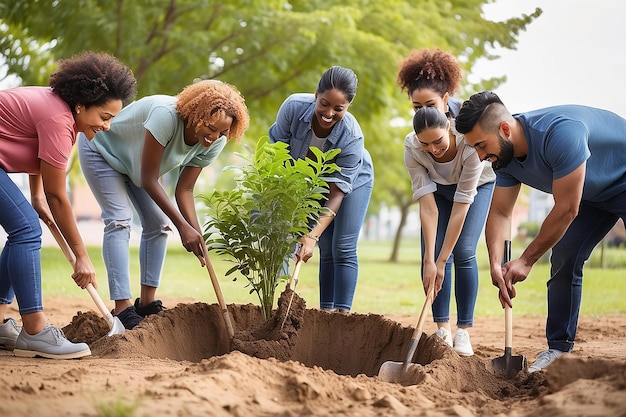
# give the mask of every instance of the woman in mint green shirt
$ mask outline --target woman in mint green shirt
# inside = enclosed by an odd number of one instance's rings
[[[202,169],[215,160],[230,139],[240,139],[249,124],[249,116],[243,98],[233,86],[219,81],[209,80],[189,85],[177,96],[158,95],[148,96],[131,103],[119,113],[109,131],[100,133],[92,142],[80,134],[78,147],[81,166],[88,183],[101,208],[104,225],[103,256],[107,270],[111,299],[115,301],[114,314],[118,316],[127,329],[132,329],[147,315],[157,313],[163,309],[162,302],[156,299],[156,290],[159,285],[166,249],[170,221],[177,228],[184,248],[203,259],[203,237],[195,209],[193,189]],[[129,244],[132,212],[131,202],[142,224],[140,247],[140,271],[141,293],[133,305],[130,288],[129,265]],[[158,180],[165,174],[172,171],[176,173],[175,197],[177,208]]]

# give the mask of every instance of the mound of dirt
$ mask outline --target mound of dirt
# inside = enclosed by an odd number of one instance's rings
[[[375,314],[341,314],[303,308],[301,318],[293,321],[297,335],[288,349],[280,350],[289,357],[260,359],[251,348],[243,352],[233,349],[219,305],[189,302],[180,304],[147,319],[134,330],[110,337],[103,337],[108,331],[105,319],[90,311],[77,313],[63,331],[73,340],[88,341],[93,356],[74,361],[57,361],[17,358],[6,352],[0,352],[4,372],[0,374],[0,414],[13,416],[52,415],[82,416],[111,414],[111,410],[127,410],[126,415],[174,415],[182,417],[205,415],[229,417],[248,416],[315,416],[342,415],[347,417],[402,416],[417,415],[425,417],[458,416],[545,417],[626,415],[626,368],[621,341],[610,337],[626,334],[623,316],[602,324],[597,318],[582,321],[580,328],[581,345],[574,355],[560,358],[544,372],[530,374],[521,371],[513,380],[500,377],[490,370],[491,358],[502,355],[502,339],[500,321],[474,329],[475,339],[488,344],[474,343],[475,356],[463,359],[434,335],[424,334],[419,343],[410,374],[403,385],[383,381],[376,375],[385,361],[402,361],[414,328]],[[277,323],[265,324],[260,307],[249,305],[228,305],[237,336],[251,336],[251,342],[271,343],[290,339],[275,330]],[[541,320],[516,318],[516,326],[525,323],[529,340],[516,338],[527,356],[535,351],[542,328]],[[600,343],[609,349],[607,357],[587,358],[588,353],[597,352]]]
[[[291,359],[292,351],[298,340],[298,330],[303,326],[306,303],[298,294],[291,290],[286,290],[281,295],[278,301],[278,308],[271,318],[265,321],[259,326],[239,331],[234,335],[231,346],[232,350],[236,350],[261,359],[266,359],[272,357],[282,361]]]

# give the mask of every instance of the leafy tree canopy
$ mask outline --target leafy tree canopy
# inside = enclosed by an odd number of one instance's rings
[[[358,93],[350,110],[361,123],[376,168],[376,182],[371,209],[376,210],[377,202],[387,201],[389,205],[396,205],[398,196],[410,197],[410,184],[402,160],[404,134],[411,128],[395,129],[390,127],[390,119],[411,119],[410,105],[396,83],[397,64],[410,50],[436,46],[457,56],[467,77],[478,58],[495,59],[489,52],[496,47],[515,49],[518,36],[541,12],[540,8],[531,14],[497,22],[484,19],[482,7],[494,0],[331,0],[320,2],[305,0],[114,0],[0,0],[0,51],[9,75],[16,75],[27,85],[45,85],[56,60],[90,49],[112,53],[133,69],[138,80],[139,96],[154,94],[175,94],[196,79],[217,78],[237,86],[245,97],[251,114],[251,126],[245,140],[251,144],[267,132],[282,101],[293,92],[314,92],[321,75],[331,64],[352,68],[359,77]],[[503,79],[490,79],[464,86],[463,99],[470,92],[497,86]]]

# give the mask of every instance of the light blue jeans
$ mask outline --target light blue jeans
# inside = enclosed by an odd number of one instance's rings
[[[358,279],[358,269],[357,244],[360,232],[368,207],[374,182],[370,181],[354,190],[349,194],[345,196],[335,218],[321,235],[319,239],[320,257],[319,275],[320,293],[320,309],[341,309],[347,311],[351,309]]]
[[[37,213],[19,188],[11,179],[4,170],[0,167],[0,223],[7,234],[7,239],[0,255],[0,304],[11,304],[16,296],[20,314],[25,314],[43,311],[42,299],[40,251],[42,244],[41,238],[42,232],[39,217]]]
[[[468,211],[461,233],[450,257],[446,262],[443,285],[432,305],[433,321],[437,323],[450,322],[450,304],[452,288],[452,264],[454,264],[454,285],[457,308],[457,326],[473,326],[475,304],[478,293],[478,267],[476,259],[476,247],[485,223],[490,205],[495,183],[491,182],[477,188],[477,194]],[[451,215],[454,194],[456,190],[456,185],[438,185],[434,195],[438,210],[438,219],[435,249],[435,260],[440,252]],[[422,260],[424,253],[424,241],[422,236]]]
[[[104,223],[104,231],[102,253],[107,272],[111,300],[122,300],[131,299],[129,263],[129,248],[132,213],[131,202],[140,220],[142,229],[139,249],[140,271],[140,283],[145,286],[159,287],[167,247],[169,219],[145,190],[133,184],[129,177],[113,169],[96,149],[94,145],[85,138],[83,134],[79,134],[78,147],[80,164],[85,177],[102,211],[101,217]]]

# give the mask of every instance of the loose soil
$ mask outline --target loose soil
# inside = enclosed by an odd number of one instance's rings
[[[46,313],[50,323],[62,327],[69,339],[88,342],[93,355],[79,360],[60,361],[16,358],[9,352],[0,350],[0,415],[7,416],[246,416],[414,416],[437,417],[450,416],[549,417],[572,416],[626,416],[626,315],[581,317],[574,354],[561,358],[543,372],[529,374],[524,370],[511,379],[492,373],[491,360],[504,354],[504,318],[478,318],[471,332],[475,355],[464,359],[433,335],[434,325],[428,322],[409,371],[401,384],[382,381],[377,375],[383,362],[403,360],[417,317],[330,313],[306,307],[297,294],[283,329],[284,298],[274,318],[264,323],[260,309],[253,305],[228,305],[236,337],[229,339],[219,305],[199,303],[189,299],[163,300],[170,308],[145,320],[135,330],[104,338],[109,328],[88,299],[45,298]],[[525,355],[530,364],[545,346],[543,317],[514,317],[513,355]],[[8,315],[18,317],[14,305]]]

